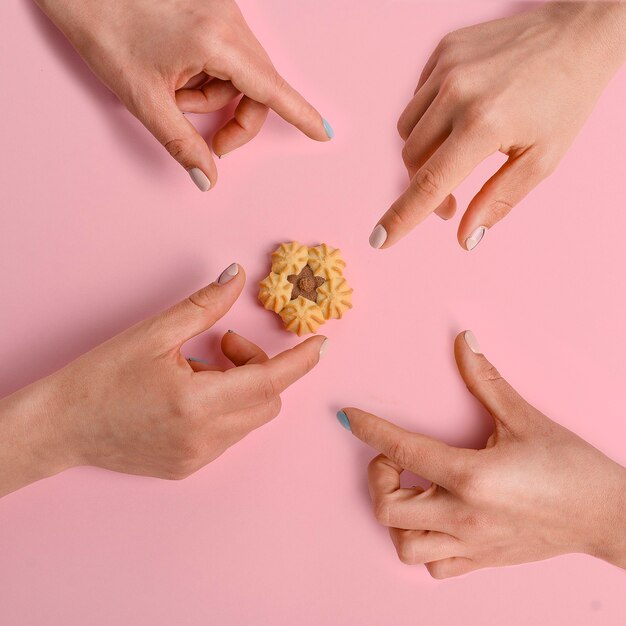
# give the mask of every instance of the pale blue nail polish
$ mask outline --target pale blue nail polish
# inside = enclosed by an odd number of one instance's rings
[[[192,357],[187,357],[188,362],[189,361],[196,362],[204,364],[209,365],[209,362],[198,358]]]
[[[335,135],[334,131],[332,127],[326,119],[322,118],[323,120],[323,125],[326,132],[329,138],[332,139]]]
[[[337,412],[336,416],[340,424],[346,429],[351,432],[351,428],[350,423],[348,417],[344,411],[342,410],[341,410]]]

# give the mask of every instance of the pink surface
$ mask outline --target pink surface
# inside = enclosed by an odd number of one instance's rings
[[[343,248],[355,294],[355,310],[323,329],[332,341],[327,357],[310,376],[284,394],[283,414],[185,482],[171,483],[80,467],[0,500],[0,620],[3,624],[136,625],[503,624],[618,624],[626,611],[623,571],[581,555],[436,582],[421,568],[401,565],[385,532],[370,515],[365,469],[373,453],[339,427],[333,412],[351,403],[456,444],[481,444],[490,428],[488,419],[460,382],[451,354],[454,333],[471,326],[486,353],[520,391],[538,407],[624,464],[624,327],[625,207],[624,168],[626,75],[615,78],[560,168],[470,255],[456,244],[455,225],[432,217],[395,249],[378,253],[366,245],[371,227],[406,182],[395,123],[434,44],[449,30],[527,8],[528,4],[488,2],[333,1],[241,1],[242,9],[279,68],[330,119],[337,137],[329,144],[313,144],[274,116],[255,142],[219,163],[220,181],[214,192],[199,194],[185,174],[86,69],[67,44],[28,1],[0,3],[2,150],[0,173],[0,342],[2,353],[0,396],[49,372],[126,326],[187,295],[236,260],[248,270],[249,282],[236,308],[211,332],[188,347],[190,355],[212,356],[222,332],[232,327],[274,353],[296,342],[255,302],[256,283],[268,270],[268,254],[280,240],[323,241]],[[498,162],[495,157],[466,180],[457,196],[462,207]],[[197,117],[198,127],[209,132],[216,122]]]

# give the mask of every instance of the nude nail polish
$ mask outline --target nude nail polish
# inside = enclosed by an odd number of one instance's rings
[[[205,192],[209,190],[211,186],[210,181],[203,171],[198,168],[194,167],[187,170],[188,173],[191,179],[194,183],[201,191]]]
[[[475,229],[465,241],[466,250],[471,251],[480,243],[487,231],[487,227],[480,226]]]
[[[325,354],[328,348],[329,341],[326,337],[320,347],[319,354],[319,358],[321,359]]]
[[[372,248],[378,249],[384,244],[387,239],[387,232],[385,228],[379,223],[373,230],[369,238],[369,243]]]
[[[224,270],[220,275],[216,281],[217,285],[223,285],[227,283],[233,279],[239,272],[239,268],[237,263],[233,263]]]
[[[473,353],[478,354],[482,354],[477,338],[471,330],[466,330],[464,333],[464,338],[468,346]]]

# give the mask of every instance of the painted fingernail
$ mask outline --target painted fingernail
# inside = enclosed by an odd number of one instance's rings
[[[487,231],[487,228],[483,226],[479,226],[472,232],[465,242],[466,249],[469,251],[473,250],[481,241]]]
[[[325,338],[323,342],[320,347],[319,354],[319,358],[321,359],[325,354],[328,348],[329,342],[328,338]]]
[[[231,330],[233,329],[228,329],[227,333],[234,334],[235,331]]]
[[[217,284],[222,285],[226,284],[231,280],[237,275],[239,271],[239,267],[237,263],[234,263],[229,266],[221,273],[216,282]]]
[[[227,152],[219,155],[218,154],[218,159],[220,159],[220,160],[226,157],[229,153]]]
[[[466,330],[464,333],[464,338],[468,346],[473,353],[478,354],[482,354],[477,338],[471,330]]]
[[[188,362],[189,361],[196,362],[204,364],[209,365],[209,362],[205,360],[193,357],[187,357]]]
[[[326,119],[322,118],[324,128],[329,139],[332,139],[335,135],[334,131],[332,127]]]
[[[342,426],[346,429],[351,432],[351,428],[350,423],[348,417],[344,411],[340,410],[341,411],[338,411],[336,415],[337,419]]]
[[[385,228],[379,223],[373,230],[369,238],[369,243],[372,248],[379,249],[385,242],[387,238],[387,232]]]
[[[205,192],[209,190],[211,186],[210,181],[203,171],[198,168],[194,167],[187,170],[190,177],[194,183],[201,191]]]

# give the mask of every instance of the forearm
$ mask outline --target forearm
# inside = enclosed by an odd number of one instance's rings
[[[72,465],[70,449],[58,422],[58,412],[54,406],[51,379],[45,379],[27,387],[0,401],[0,497],[19,489],[27,485],[60,472]]]

